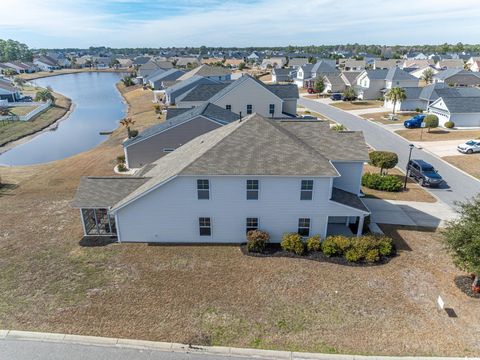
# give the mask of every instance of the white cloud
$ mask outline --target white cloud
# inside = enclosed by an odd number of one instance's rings
[[[46,0],[24,0],[9,8],[9,14],[0,19],[0,33],[18,34],[28,45],[45,47],[102,45],[115,46],[197,46],[202,44],[216,46],[248,46],[301,44],[364,43],[413,44],[453,42],[461,41],[465,43],[478,41],[480,30],[476,22],[480,15],[480,5],[477,0],[464,0],[456,2],[449,0],[374,0],[353,1],[313,0],[298,1],[284,0],[261,0],[255,3],[236,0],[225,1],[213,0],[185,0],[148,2],[148,11],[154,15],[144,20],[136,10],[146,4],[143,0],[109,0],[105,1],[85,0],[66,0],[62,1]],[[123,10],[121,14],[115,14],[109,9],[119,5]],[[176,8],[175,15],[166,11],[170,4]],[[131,15],[124,10],[133,9]]]

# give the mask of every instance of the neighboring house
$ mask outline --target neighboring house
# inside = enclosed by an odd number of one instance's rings
[[[287,64],[287,59],[284,57],[271,57],[273,58],[264,59],[261,64],[260,66],[262,69],[273,68],[281,68]]]
[[[268,85],[246,74],[241,77],[227,86],[212,97],[208,101],[242,116],[256,113],[266,117],[271,117],[294,116],[296,112],[299,95],[298,88],[293,84],[274,84]]]
[[[340,93],[342,92],[346,89],[346,85],[344,80],[341,74],[332,74],[328,75],[325,75],[323,78],[325,88],[323,92],[326,93]]]
[[[202,77],[203,76],[193,76],[188,79],[183,81],[176,82],[174,85],[170,86],[165,89],[165,96],[164,100],[165,104],[170,105],[174,105],[176,102],[176,98],[181,95],[197,86],[201,84],[215,84],[219,83],[218,81]]]
[[[307,64],[299,68],[297,72],[297,76],[294,80],[294,83],[299,87],[308,88],[314,86],[315,79],[318,77],[322,77],[326,75],[339,74],[340,72],[328,63],[322,60],[314,64]]]
[[[140,67],[141,65],[145,64],[150,61],[151,61],[152,58],[149,56],[138,56],[133,59],[132,65],[136,67]]]
[[[413,60],[425,60],[429,58],[428,56],[423,53],[419,52],[412,52],[404,55],[405,60],[406,59]]]
[[[441,97],[432,103],[428,108],[428,112],[438,116],[440,125],[443,126],[448,121],[453,121],[456,127],[480,127],[480,94],[479,96],[461,97]]]
[[[461,59],[443,59],[445,60],[441,60],[436,64],[436,68],[440,70],[445,69],[461,69],[463,70],[465,65],[464,61]]]
[[[386,60],[375,60],[373,67],[373,69],[389,69],[395,67],[399,67],[402,65],[403,61],[398,59],[390,59]]]
[[[149,128],[142,132],[136,137],[126,140],[123,144],[127,167],[131,169],[142,167],[164,156],[198,136],[239,119],[238,115],[210,103],[204,103],[203,105],[190,109]]]
[[[343,71],[341,74],[342,79],[344,82],[346,87],[353,87],[357,84],[357,80],[358,78],[362,72],[360,71]]]
[[[165,71],[170,69],[173,67],[170,62],[164,61],[159,61],[151,60],[146,63],[140,66],[137,72],[137,77],[142,79],[145,80],[150,75],[155,72],[158,72],[158,70],[162,70]]]
[[[150,74],[146,79],[148,83],[153,90],[161,90],[166,88],[165,83],[178,80],[178,78],[182,76],[186,72],[174,68],[164,71],[163,69],[159,69]]]
[[[480,72],[480,60],[473,62],[473,64],[468,66],[472,72]]]
[[[292,80],[291,73],[292,75],[292,68],[273,68],[272,71],[272,83],[288,82]]]
[[[431,65],[429,65],[427,66],[418,68],[418,69],[408,72],[413,76],[419,79],[422,79],[426,70],[430,69],[433,73],[434,75],[438,73],[440,71]]]
[[[353,234],[347,224],[358,222],[357,236],[361,234],[365,217],[371,213],[359,197],[363,164],[369,160],[367,146],[361,132],[338,132],[330,130],[328,122],[318,121],[284,121],[272,120],[253,114],[200,136],[151,164],[137,177],[82,177],[72,206],[80,209],[85,236],[116,236],[119,242],[172,243],[244,243],[247,230],[260,229],[269,232],[271,242],[279,243],[285,232],[297,232],[304,238],[318,233],[322,238],[334,234]],[[338,144],[342,144],[342,149],[338,152]]]
[[[227,68],[223,67],[215,66],[211,66],[206,64],[202,64],[204,65],[199,66],[192,70],[182,75],[178,80],[183,81],[188,79],[194,76],[201,76],[205,78],[208,78],[212,80],[221,81],[231,81],[231,70]]]
[[[297,69],[309,63],[307,58],[290,58],[288,62],[288,66],[292,68]]]
[[[126,58],[119,58],[115,59],[117,60],[119,64],[118,63],[118,68],[126,69],[131,67],[134,66],[133,60]]]
[[[363,70],[366,68],[366,64],[365,60],[345,59],[339,59],[339,67],[345,70],[346,71],[356,71]]]
[[[6,80],[0,79],[0,100],[6,100],[9,102],[14,102],[18,101],[21,97],[21,95],[18,89],[12,85],[12,83]]]
[[[473,67],[474,63],[480,61],[480,57],[478,56],[474,56],[470,57],[466,62],[466,65],[471,67],[472,65]]]
[[[18,73],[34,73],[37,69],[37,67],[32,63],[27,63],[19,61],[10,61],[12,62],[7,62],[3,63],[3,65],[14,70]]]
[[[395,105],[395,111],[415,111],[416,109],[427,110],[427,105],[420,97],[423,88],[419,87],[405,87],[403,89],[406,95],[406,99],[402,101],[397,101]],[[386,99],[384,99],[384,107],[392,111],[394,106],[393,102]]]
[[[369,100],[383,98],[384,94],[390,89],[396,87],[406,88],[409,87],[418,87],[419,83],[419,79],[399,68],[395,67],[388,70],[382,69],[366,70],[358,77],[356,89],[357,95],[360,99]]]
[[[37,58],[34,58],[33,62],[36,67],[43,71],[51,71],[56,70],[61,68],[59,64],[53,59],[47,56],[41,56]]]
[[[176,108],[190,108],[202,105],[220,91],[229,85],[229,83],[224,82],[222,83],[206,84],[202,84],[198,85],[191,89],[176,98]]]
[[[445,83],[451,86],[480,86],[480,74],[473,72],[461,69],[446,69],[448,70],[439,71],[434,77],[434,82],[438,83],[441,82]]]
[[[246,57],[247,61],[249,61],[258,62],[261,58],[261,56],[256,52],[252,52],[251,54]]]
[[[198,57],[174,57],[169,59],[170,61],[174,62],[176,67],[186,68],[189,67],[194,67],[198,66],[201,62],[201,59]]]
[[[431,59],[421,60],[416,60],[412,59],[414,60],[405,60],[402,65],[401,67],[402,69],[409,68],[414,68],[418,69],[420,68],[424,68],[428,66],[433,66],[435,65],[435,61]]]

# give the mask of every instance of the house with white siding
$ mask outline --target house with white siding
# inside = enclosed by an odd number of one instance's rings
[[[357,86],[355,87],[358,98],[365,100],[369,100],[383,98],[384,94],[390,89],[397,87],[405,88],[410,87],[418,87],[419,83],[419,79],[399,68],[395,67],[388,70],[383,69],[365,70],[357,79]]]
[[[428,106],[428,113],[434,114],[438,116],[440,126],[444,126],[447,121],[452,121],[455,123],[455,127],[459,128],[480,127],[480,89],[474,88],[455,88],[445,87],[447,88],[436,90],[439,97]]]
[[[436,83],[445,83],[451,86],[480,86],[480,74],[475,72],[465,70],[457,68],[453,68],[440,71],[434,75],[433,80]]]
[[[363,165],[369,158],[362,132],[337,132],[331,130],[327,121],[282,121],[272,120],[253,114],[200,136],[149,165],[136,177],[82,177],[72,206],[79,208],[85,236],[115,236],[119,242],[174,243],[243,243],[248,230],[259,229],[269,232],[272,242],[279,243],[284,232],[296,232],[305,237],[318,234],[323,238],[330,234],[353,234],[348,224],[357,223],[357,235],[361,234],[365,218],[370,212],[359,197]],[[338,144],[343,144],[339,152]]]
[[[206,65],[208,64],[204,64],[199,66],[188,72],[182,75],[178,80],[181,81],[187,80],[195,76],[199,76],[213,80],[220,81],[231,81],[231,70],[225,67]]]
[[[165,95],[163,99],[164,103],[168,105],[172,105],[176,104],[176,98],[197,86],[201,84],[218,84],[218,81],[207,78],[200,76],[195,75],[191,77],[186,80],[180,81],[176,81],[170,86],[169,86],[163,91]]]
[[[315,79],[318,77],[322,77],[326,75],[340,74],[340,71],[335,68],[332,64],[327,62],[323,60],[321,60],[314,64],[307,64],[299,68],[297,72],[297,76],[294,80],[294,83],[299,87],[308,88],[314,86]]]
[[[248,75],[245,74],[221,90],[207,101],[233,112],[241,116],[248,115],[255,113],[267,117],[272,117],[295,116],[297,107],[297,101],[299,97],[298,88],[293,84],[266,84]]]

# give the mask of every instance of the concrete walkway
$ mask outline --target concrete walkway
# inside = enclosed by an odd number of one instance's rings
[[[161,359],[166,360],[239,360],[247,358],[297,360],[387,360],[410,360],[414,359],[423,360],[459,360],[468,358],[412,357],[364,356],[309,353],[240,348],[205,346],[189,346],[184,344],[98,337],[60,334],[30,332],[9,330],[0,330],[0,360],[61,360],[65,359],[74,360],[128,360],[132,359],[145,360]]]
[[[371,221],[380,224],[387,224],[413,226],[435,228],[445,226],[445,222],[457,218],[457,213],[451,207],[440,201],[433,203],[422,202],[404,201],[385,200],[377,199],[366,198],[362,199],[371,212]]]
[[[457,148],[458,145],[464,143],[471,139],[465,139],[463,140],[458,140],[436,141],[428,141],[424,142],[420,141],[414,142],[412,143],[418,148],[422,148],[425,150],[430,152],[435,155],[440,157],[456,155],[467,155],[458,151]]]
[[[381,107],[375,107],[373,108],[365,108],[353,110],[344,110],[347,112],[354,115],[360,115],[376,113],[385,113],[389,112],[389,110],[385,108]]]

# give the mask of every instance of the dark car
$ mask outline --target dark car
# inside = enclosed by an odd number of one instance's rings
[[[422,186],[437,187],[443,183],[443,179],[438,173],[432,165],[422,160],[414,159],[409,161],[407,169],[407,175],[415,180]]]
[[[338,101],[342,100],[342,94],[338,93],[335,93],[331,95],[330,98],[330,99],[334,101]]]
[[[410,129],[411,128],[421,128],[423,120],[425,119],[425,115],[417,115],[406,121],[405,120],[404,125],[405,127]]]

